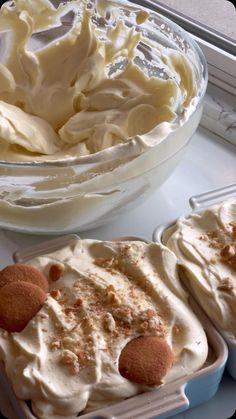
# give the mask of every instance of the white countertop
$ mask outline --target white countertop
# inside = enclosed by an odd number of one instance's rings
[[[114,222],[105,226],[79,234],[83,238],[110,239],[114,237],[127,235],[138,236],[151,240],[153,231],[158,224],[169,221],[183,214],[187,214],[190,210],[188,199],[192,196],[216,188],[225,186],[236,182],[236,147],[213,134],[201,126],[194,135],[182,161],[162,187],[137,207],[122,215]],[[236,382],[226,374],[215,397],[210,401],[201,406],[197,407],[175,417],[175,419],[228,419],[236,409]],[[27,235],[4,230],[0,230],[0,268],[12,262],[12,253],[15,251],[52,237]]]

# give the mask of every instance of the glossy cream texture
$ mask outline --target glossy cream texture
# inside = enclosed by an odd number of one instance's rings
[[[133,139],[132,154],[136,155],[155,145],[186,119],[186,115],[193,110],[193,103],[197,90],[197,71],[192,62],[182,53],[156,45],[152,52],[153,42],[147,39],[136,30],[125,26],[120,7],[104,2],[106,8],[98,11],[87,7],[87,1],[73,1],[55,8],[49,0],[28,1],[17,0],[3,5],[0,12],[0,26],[4,32],[2,53],[0,68],[0,124],[1,160],[14,161],[52,160],[93,154]],[[60,21],[70,10],[74,11],[75,17],[67,32],[60,36]],[[143,22],[148,18],[148,14],[134,9],[133,18],[135,22]],[[115,26],[104,24],[108,12],[112,16],[119,14]],[[152,76],[155,66],[164,77]],[[147,53],[142,51],[142,42],[146,42]],[[147,63],[145,56],[148,52],[152,58]],[[53,37],[49,29],[57,26]],[[100,20],[104,26],[94,24]],[[144,71],[145,61],[147,66]]]
[[[87,1],[72,1],[55,8],[49,0],[5,2],[0,11],[0,160],[0,214],[0,226],[26,232],[46,233],[51,232],[62,233],[83,230],[103,224],[112,219],[123,209],[162,184],[180,160],[186,145],[198,126],[202,108],[199,95],[205,84],[197,53],[192,46],[185,53],[162,45],[171,40],[172,31],[163,37],[161,25],[156,21],[152,12],[148,13],[135,5],[120,1],[99,1],[91,8],[87,8]],[[174,44],[186,46],[181,34]]]
[[[204,330],[188,305],[187,297],[180,284],[176,275],[176,259],[173,253],[163,246],[155,244],[146,244],[142,242],[104,242],[92,240],[81,240],[53,253],[35,258],[30,263],[44,272],[48,277],[51,266],[58,262],[64,270],[60,278],[56,281],[49,280],[50,292],[42,308],[21,333],[0,332],[0,357],[4,361],[7,373],[19,398],[25,400],[31,400],[35,415],[41,419],[74,417],[81,411],[90,411],[155,388],[129,382],[119,374],[118,363],[120,352],[127,342],[140,335],[150,335],[159,336],[167,340],[174,354],[174,365],[163,379],[164,384],[197,370],[204,364],[208,353],[208,347]]]
[[[183,274],[183,279],[190,287],[200,304],[221,331],[227,338],[235,343],[236,339],[236,326],[235,322],[236,310],[236,199],[230,199],[217,205],[212,206],[200,214],[194,214],[186,218],[180,218],[167,235],[166,244],[176,255],[181,264],[184,268]]]

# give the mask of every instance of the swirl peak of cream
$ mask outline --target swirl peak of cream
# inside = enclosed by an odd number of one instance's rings
[[[0,13],[0,25],[5,46],[0,66],[0,126],[1,160],[12,161],[22,161],[53,160],[90,155],[122,144],[133,138],[134,154],[153,146],[178,126],[179,120],[184,119],[190,110],[197,92],[197,73],[193,63],[182,52],[156,45],[144,36],[145,31],[136,30],[148,19],[148,13],[134,7],[133,15],[138,27],[129,28],[122,13],[122,2],[103,2],[103,7],[84,0],[61,3],[56,9],[49,0],[16,0],[3,4]],[[112,17],[116,16],[115,26],[111,23]],[[159,74],[167,74],[162,79]],[[159,69],[156,76],[154,69]],[[145,60],[149,54],[149,61]]]
[[[193,214],[189,217],[184,218],[180,218],[171,230],[166,245],[174,252],[182,266],[181,272],[184,282],[189,285],[198,302],[204,309],[220,331],[230,340],[235,343],[236,339],[236,327],[235,323],[236,309],[236,201],[234,197],[221,203],[208,208],[200,214]]]

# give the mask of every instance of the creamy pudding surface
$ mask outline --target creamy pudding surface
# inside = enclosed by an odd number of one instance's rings
[[[157,14],[132,3],[121,0],[112,1],[80,0],[61,2],[57,8],[48,0],[17,0],[4,3],[0,11],[0,223],[2,227],[24,232],[63,234],[95,227],[114,219],[122,211],[160,186],[179,162],[200,120],[207,77],[207,70],[204,58],[198,48],[183,30]]]
[[[162,245],[139,242],[114,242],[91,240],[80,240],[53,253],[39,256],[28,263],[43,273],[49,280],[49,292],[41,309],[22,331],[16,334],[0,330],[0,355],[18,398],[31,401],[33,411],[39,419],[75,417],[79,412],[86,412],[106,406],[145,391],[156,389],[156,385],[149,386],[132,382],[121,375],[118,367],[121,351],[130,341],[141,336],[150,336],[159,338],[168,344],[173,354],[173,364],[162,380],[163,385],[183,376],[188,375],[202,367],[208,355],[208,347],[206,335],[199,321],[189,307],[187,296],[180,284],[176,272],[176,259],[173,253]]]
[[[200,214],[194,214],[189,217],[179,219],[172,229],[166,244],[175,254],[183,268],[181,270],[184,282],[189,285],[195,296],[198,302],[203,308],[219,329],[227,338],[235,344],[236,340],[236,326],[235,322],[236,310],[236,200],[233,198],[211,207],[210,207]]]
[[[133,28],[125,24],[125,14],[123,7],[129,8],[128,2],[103,2],[73,1],[60,4],[56,9],[49,0],[17,0],[3,4],[0,13],[1,41],[0,46],[1,57],[0,66],[0,142],[1,146],[0,159],[4,161],[51,161],[91,155],[115,147],[114,155],[121,156],[122,150],[118,147],[132,139],[130,150],[123,151],[131,155],[137,155],[152,147],[184,123],[193,110],[199,75],[192,59],[182,52],[159,45],[148,39],[137,28],[148,19],[148,13],[133,6],[132,18],[137,27]]]

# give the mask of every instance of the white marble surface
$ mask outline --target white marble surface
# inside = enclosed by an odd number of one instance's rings
[[[113,223],[81,234],[81,237],[88,237],[100,239],[108,239],[119,236],[130,235],[141,236],[151,241],[153,231],[158,224],[174,219],[182,214],[188,213],[190,209],[188,202],[189,197],[216,188],[231,184],[236,183],[236,147],[218,137],[206,129],[199,128],[192,140],[182,161],[165,184],[144,202],[133,210],[123,215]],[[236,408],[236,382],[226,375],[215,397],[203,405],[176,416],[175,419],[228,419],[233,413]],[[9,231],[0,230],[0,269],[12,262],[12,253],[15,251],[50,238],[50,236],[38,236],[21,234]]]
[[[231,38],[236,41],[236,10],[234,5],[232,1],[222,0],[159,0],[159,2],[166,6],[169,6],[185,15],[190,17],[196,21],[201,23],[216,31],[217,31],[226,36]]]

